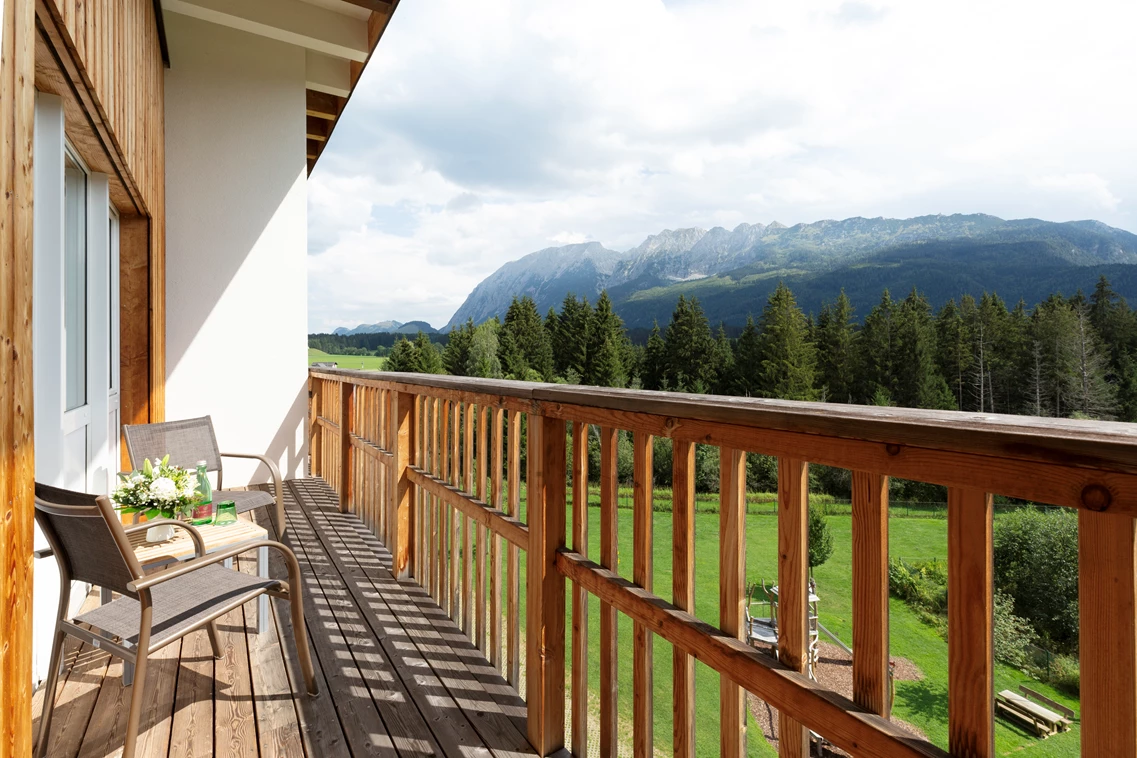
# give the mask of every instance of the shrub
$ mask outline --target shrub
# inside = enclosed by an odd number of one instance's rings
[[[1013,600],[1004,593],[996,591],[994,596],[993,638],[995,659],[1022,670],[1027,665],[1029,648],[1033,645],[1037,638],[1032,626],[1028,621],[1015,615],[1013,611]]]
[[[1029,621],[1046,646],[1063,653],[1077,650],[1078,632],[1078,566],[1077,515],[1071,511],[1060,510],[1045,512],[1032,508],[1023,508],[1000,516],[994,523],[994,572],[996,588],[1012,598],[1015,614]]]
[[[947,603],[947,574],[946,563],[935,560],[917,562],[910,564],[899,558],[889,558],[889,587],[892,594],[921,612],[927,622],[939,624],[941,616],[946,615]]]
[[[810,507],[808,514],[808,562],[811,570],[825,563],[834,551],[833,538],[822,507]]]

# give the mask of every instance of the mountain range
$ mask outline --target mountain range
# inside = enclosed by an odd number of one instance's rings
[[[404,323],[392,320],[388,320],[370,324],[360,324],[354,328],[338,327],[332,333],[336,335],[349,336],[359,334],[392,333],[415,335],[420,331],[430,334],[439,332],[428,323],[423,321],[412,321]]]
[[[697,296],[711,321],[736,325],[759,313],[778,280],[788,283],[805,312],[814,312],[844,289],[863,316],[887,288],[901,296],[915,286],[937,307],[951,297],[995,291],[1011,304],[1021,298],[1032,304],[1057,291],[1071,296],[1078,289],[1090,291],[1100,275],[1108,275],[1116,291],[1131,300],[1137,297],[1137,235],[1091,220],[1058,223],[1033,219],[1007,220],[984,214],[956,214],[897,219],[859,217],[786,226],[781,224],[741,224],[732,230],[691,228],[664,231],[621,253],[594,241],[544,249],[505,264],[477,285],[443,330],[472,318],[477,323],[504,314],[514,296],[530,295],[542,313],[559,305],[568,292],[594,300],[605,288],[628,327],[649,327],[656,320],[665,325],[679,295]]]

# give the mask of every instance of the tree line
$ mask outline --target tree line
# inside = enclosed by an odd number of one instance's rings
[[[816,316],[803,314],[789,288],[781,283],[737,337],[729,337],[723,324],[713,330],[697,299],[680,296],[666,328],[655,324],[644,345],[634,345],[605,291],[595,304],[571,294],[542,318],[530,296],[515,297],[503,320],[493,319],[477,326],[471,321],[452,330],[444,348],[424,336],[396,341],[388,358],[387,370],[731,395],[1000,413],[1137,421],[1137,314],[1103,276],[1088,297],[1080,291],[1070,298],[1056,293],[1032,307],[1021,301],[1010,308],[995,292],[950,300],[937,311],[916,289],[896,300],[887,289],[860,321],[853,303],[842,293]]]

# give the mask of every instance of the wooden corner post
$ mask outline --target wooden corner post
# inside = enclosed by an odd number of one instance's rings
[[[778,655],[781,662],[794,671],[805,673],[809,666],[808,613],[808,464],[804,461],[782,457],[778,459]],[[806,758],[810,753],[809,731],[800,723],[782,711],[779,715],[779,753],[782,758]]]
[[[350,510],[353,497],[353,449],[352,440],[355,403],[354,392],[355,386],[351,382],[345,381],[341,383],[340,434],[341,455],[340,460],[341,468],[340,477],[339,508],[344,514]]]
[[[1132,758],[1137,754],[1137,559],[1137,520],[1122,514],[1097,513],[1081,510],[1079,514],[1079,587],[1082,756],[1105,755]]]
[[[528,628],[527,641],[527,677],[528,740],[542,757],[563,749],[565,739],[565,580],[555,566],[557,551],[566,545],[566,426],[564,420],[531,416],[529,429],[532,479],[529,483],[527,516],[529,529],[527,601]]]
[[[414,528],[414,511],[415,487],[409,476],[409,468],[412,464],[416,446],[417,406],[415,394],[399,391],[394,399],[395,411],[393,415],[395,450],[395,469],[393,478],[395,483],[394,514],[392,529],[393,544],[391,548],[395,578],[409,579]]]

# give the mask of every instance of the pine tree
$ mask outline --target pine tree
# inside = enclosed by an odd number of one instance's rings
[[[586,369],[589,334],[592,318],[592,309],[586,298],[577,299],[572,293],[567,293],[562,303],[562,308],[553,331],[552,345],[555,373],[566,378],[572,376],[579,380],[584,376]]]
[[[653,390],[660,390],[667,389],[664,382],[665,364],[666,359],[665,346],[657,320],[656,321],[647,341],[642,360],[641,381],[644,389]]]
[[[533,299],[526,295],[519,298],[514,298],[508,310],[499,335],[499,358],[506,377],[520,380],[551,381],[554,376],[554,365],[552,345]]]
[[[1085,303],[1079,303],[1073,307],[1074,321],[1073,341],[1075,365],[1075,375],[1072,390],[1072,402],[1077,413],[1088,418],[1113,419],[1117,409],[1116,387],[1107,381],[1108,355],[1091,323],[1090,307]]]
[[[955,300],[951,299],[941,309],[936,319],[937,345],[937,359],[941,373],[947,382],[956,402],[955,408],[963,411],[966,386],[966,378],[969,374],[972,362],[971,339],[960,308],[956,306]]]
[[[400,336],[395,343],[385,365],[385,370],[397,372],[421,373],[421,366],[418,351],[413,343],[404,336]]]
[[[752,316],[748,315],[746,325],[737,341],[735,352],[735,371],[734,394],[747,397],[757,395],[759,390],[758,381],[761,370],[761,350],[759,333]]]
[[[443,352],[442,361],[445,372],[451,375],[460,376],[466,376],[470,347],[474,335],[475,327],[472,319],[467,320],[466,324],[451,329],[446,347]]]
[[[445,373],[441,353],[437,347],[424,332],[420,331],[415,341],[415,351],[418,358],[418,369],[421,373],[436,374]]]
[[[805,316],[797,306],[791,291],[783,283],[779,284],[769,299],[760,319],[759,353],[761,357],[758,387],[762,396],[793,400],[811,400],[815,398],[814,386],[816,359],[815,347],[808,339],[808,330]]]
[[[605,291],[603,291],[592,314],[587,330],[588,335],[584,376],[584,383],[599,386],[625,386],[627,381],[627,371],[624,362],[627,353],[626,346],[627,338],[622,321],[614,312],[611,300]]]
[[[935,329],[928,300],[914,289],[896,310],[895,328],[895,343],[897,354],[893,360],[893,370],[895,381],[893,398],[901,407],[936,408],[950,408],[954,406],[949,388],[939,371],[936,360]]]
[[[886,288],[879,303],[868,314],[857,340],[858,348],[857,396],[859,401],[868,402],[883,395],[892,399],[895,394],[895,381],[893,371],[893,359],[895,351],[894,316],[894,304]]]
[[[845,403],[853,402],[855,375],[855,336],[852,305],[842,288],[835,304],[824,304],[816,327],[818,354],[818,381],[826,400]]]
[[[725,324],[720,324],[713,350],[713,385],[711,389],[714,394],[730,394],[735,381],[735,358],[732,345],[726,333]]]
[[[709,324],[697,299],[680,295],[664,337],[666,360],[665,380],[669,389],[685,392],[707,392],[713,384],[713,373],[712,358],[714,343]]]

